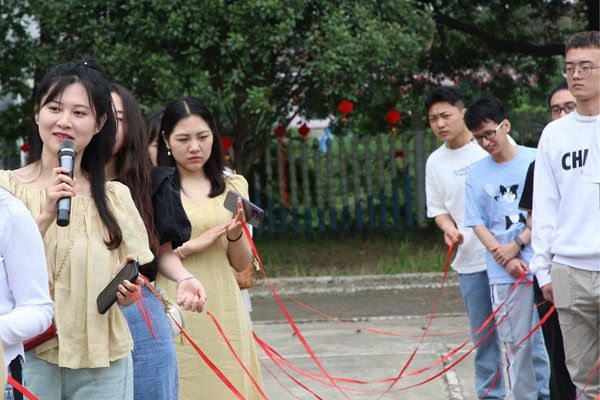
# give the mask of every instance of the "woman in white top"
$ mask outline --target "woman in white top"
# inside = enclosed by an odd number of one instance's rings
[[[0,337],[3,343],[4,359],[2,370],[8,371],[19,382],[24,354],[23,341],[42,333],[50,326],[53,315],[53,303],[49,296],[48,279],[43,242],[37,226],[25,204],[0,187]],[[6,399],[13,399],[13,387],[7,384],[5,393]],[[6,376],[2,373],[1,377],[5,380]]]

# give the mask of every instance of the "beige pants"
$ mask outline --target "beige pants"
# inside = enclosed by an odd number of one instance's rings
[[[600,272],[587,271],[574,268],[562,264],[552,263],[551,278],[555,304],[563,336],[567,367],[574,383],[580,390],[584,387],[585,400],[595,400],[600,394],[600,375],[598,370],[592,375],[600,359]]]

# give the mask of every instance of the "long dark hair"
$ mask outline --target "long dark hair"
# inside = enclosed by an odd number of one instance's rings
[[[211,190],[208,197],[215,197],[221,194],[225,191],[225,179],[223,174],[225,162],[225,153],[222,144],[221,137],[219,133],[212,114],[206,105],[198,98],[191,96],[186,96],[173,101],[165,108],[162,119],[161,127],[161,131],[164,136],[164,140],[159,140],[157,156],[157,165],[164,166],[177,167],[173,156],[168,155],[165,140],[168,140],[175,126],[182,120],[192,115],[196,115],[202,118],[208,125],[213,135],[213,141],[210,158],[206,162],[204,166],[204,171],[211,183]],[[174,181],[181,190],[181,184],[178,169],[174,176]]]
[[[109,233],[109,239],[104,242],[110,250],[115,249],[122,243],[122,232],[107,204],[105,190],[105,166],[111,157],[116,138],[116,125],[109,84],[102,69],[91,56],[86,56],[78,63],[72,62],[52,67],[44,76],[39,84],[34,103],[37,113],[45,105],[59,96],[70,84],[81,83],[85,88],[94,111],[97,126],[101,126],[102,118],[106,115],[106,120],[99,132],[93,136],[81,158],[81,167],[89,179],[92,195],[102,221]],[[30,140],[31,147],[26,159],[27,165],[37,162],[41,157],[43,145],[37,124],[33,124],[33,128]]]
[[[164,108],[159,108],[154,110],[147,114],[145,118],[145,122],[147,127],[148,133],[148,144],[151,144],[155,140],[161,141],[160,131],[162,116],[163,116]]]
[[[123,131],[122,146],[114,156],[116,161],[115,166],[118,175],[118,180],[129,188],[132,197],[147,230],[151,250],[156,254],[158,250],[159,243],[154,221],[154,212],[151,194],[152,188],[151,173],[152,165],[147,154],[148,136],[146,126],[135,98],[123,87],[117,84],[111,84],[111,91],[121,98],[123,106]]]

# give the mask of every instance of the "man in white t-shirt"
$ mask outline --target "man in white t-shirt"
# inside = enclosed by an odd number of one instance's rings
[[[503,377],[499,376],[494,386],[491,387],[497,373],[502,370],[502,358],[500,342],[495,331],[490,333],[493,323],[476,334],[492,313],[492,308],[485,256],[485,248],[470,228],[464,227],[465,211],[465,180],[471,164],[484,158],[487,154],[479,145],[472,140],[472,134],[466,126],[463,117],[466,111],[461,91],[457,87],[443,86],[435,89],[426,97],[425,104],[430,125],[435,136],[445,143],[428,157],[426,168],[427,217],[433,218],[438,226],[444,233],[444,240],[448,246],[453,242],[459,247],[451,268],[456,269],[465,306],[470,322],[474,344],[478,345],[475,355],[475,380],[477,396],[487,399],[503,399],[506,394]],[[489,333],[488,339],[482,339]]]
[[[600,354],[600,233],[599,186],[582,178],[592,140],[597,129],[597,122],[600,111],[600,42],[598,30],[576,34],[567,41],[565,48],[565,66],[563,70],[570,91],[576,100],[577,110],[562,118],[547,125],[539,142],[534,177],[532,243],[535,254],[531,261],[530,268],[536,275],[545,299],[555,304],[563,336],[567,367],[575,385],[584,392],[586,400],[596,399],[600,394],[600,375],[596,369]]]

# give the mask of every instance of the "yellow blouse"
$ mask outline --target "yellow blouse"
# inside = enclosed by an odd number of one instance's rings
[[[108,237],[108,231],[102,223],[95,203],[91,201],[72,248],[54,288],[55,314],[54,319],[57,330],[57,336],[36,348],[37,357],[60,366],[73,369],[84,368],[109,367],[109,362],[128,356],[133,351],[133,341],[126,320],[120,307],[114,304],[104,316],[98,313],[96,300],[98,295],[110,281],[116,267],[130,253],[143,265],[150,262],[155,258],[149,248],[147,233],[127,187],[118,182],[106,182],[107,203],[122,231],[123,241],[117,249],[109,251],[104,242]],[[44,241],[50,284],[64,257],[83,213],[88,197],[76,196],[71,199],[71,213],[70,224],[66,227],[60,227],[54,222],[44,236]],[[0,185],[24,202],[35,219],[42,212],[46,195],[44,190],[32,189],[23,186],[12,171],[0,171]]]

